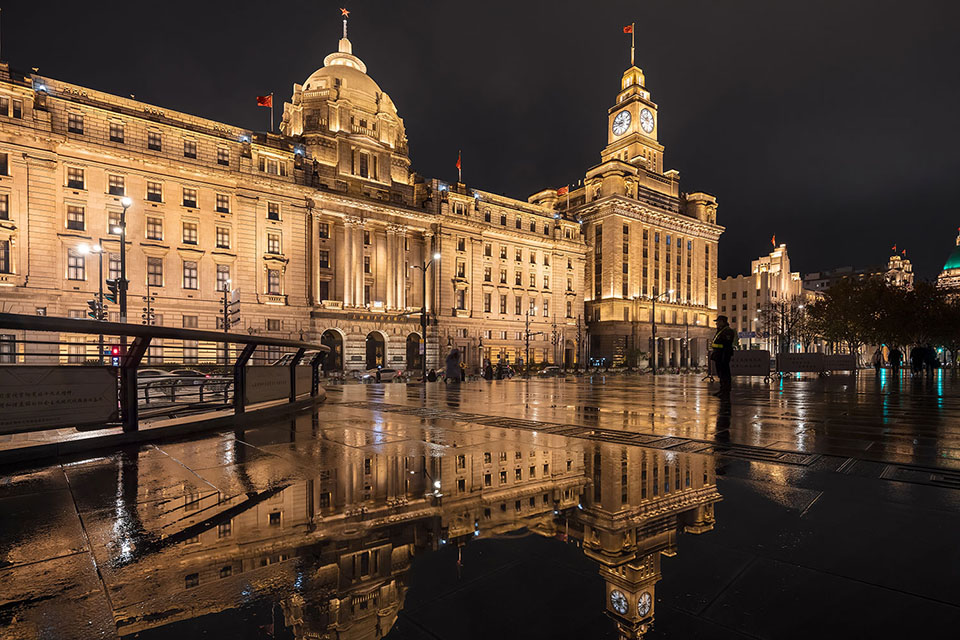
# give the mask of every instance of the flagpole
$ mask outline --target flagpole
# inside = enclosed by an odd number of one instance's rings
[[[635,66],[635,23],[631,23],[631,66]]]
[[[273,98],[273,92],[270,95],[270,132],[272,133],[274,130],[274,121]]]
[[[461,166],[462,150],[458,150],[458,183],[462,183],[462,171]]]

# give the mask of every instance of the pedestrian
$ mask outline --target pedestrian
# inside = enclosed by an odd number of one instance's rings
[[[926,369],[926,373],[932,377],[939,365],[937,359],[936,350],[929,344],[925,346],[924,351],[923,365]]]
[[[890,361],[893,373],[895,376],[899,376],[900,372],[900,368],[902,364],[903,360],[903,354],[899,347],[894,347],[890,353]]]
[[[483,375],[486,380],[493,380],[494,376],[494,371],[492,366],[490,362],[488,361],[485,366]]]
[[[911,348],[910,353],[911,371],[914,376],[923,374],[924,348],[919,345],[915,345]]]
[[[713,394],[723,400],[729,400],[731,391],[732,381],[730,366],[736,334],[729,324],[727,316],[719,314],[716,320],[717,332],[713,340],[710,358],[714,361],[720,381],[720,390]]]
[[[448,355],[446,359],[445,378],[445,382],[460,382],[461,378],[460,353],[458,349],[454,347]]]
[[[437,381],[437,374],[435,370],[431,368],[428,372],[427,375],[427,381],[428,381],[432,382]]]
[[[873,365],[875,369],[877,374],[879,374],[881,370],[883,363],[883,355],[882,351],[883,347],[882,346],[877,348],[873,357]]]

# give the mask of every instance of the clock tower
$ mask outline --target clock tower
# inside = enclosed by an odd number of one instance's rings
[[[655,583],[661,579],[660,566],[660,551],[637,556],[629,562],[619,566],[601,565],[600,574],[605,581],[607,594],[606,613],[616,622],[621,640],[640,640],[649,630],[654,618]]]
[[[634,165],[655,173],[662,173],[662,159],[664,147],[657,142],[658,122],[657,106],[651,99],[644,85],[645,80],[642,70],[634,65],[624,72],[615,105],[608,110],[608,144],[601,154],[601,161],[620,160]]]

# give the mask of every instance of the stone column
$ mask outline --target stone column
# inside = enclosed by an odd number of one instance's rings
[[[385,272],[386,286],[385,301],[386,309],[396,309],[396,269],[395,265],[396,259],[396,234],[394,226],[390,224],[386,231]]]
[[[396,250],[395,255],[396,263],[395,267],[396,271],[395,288],[396,286],[396,307],[401,310],[406,310],[406,286],[407,268],[405,262],[405,252],[404,248],[406,239],[406,231],[404,227],[398,225],[396,237]]]
[[[424,303],[428,313],[434,312],[434,294],[436,287],[436,278],[437,270],[442,267],[438,261],[434,261],[433,265],[427,269],[427,276],[426,291],[424,292]],[[431,260],[431,256],[436,252],[435,240],[436,238],[435,234],[431,232],[424,233],[423,250],[423,258],[424,262]]]
[[[318,244],[319,238],[319,217],[316,211],[312,207],[308,210],[308,214],[310,233],[310,238],[307,244],[310,252],[310,273],[309,286],[310,294],[308,298],[313,305],[318,305],[321,303],[319,292],[320,273]]]
[[[353,270],[354,280],[354,304],[358,307],[363,307],[365,303],[364,292],[365,273],[363,268],[365,251],[363,221],[361,218],[357,218],[355,223],[356,225],[353,238],[355,261],[355,266]]]
[[[353,237],[354,233],[354,227],[351,219],[344,219],[344,240],[343,245],[338,253],[342,255],[340,273],[337,275],[342,279],[343,285],[343,302],[345,307],[353,306],[354,302],[353,291],[354,286],[353,271],[356,267],[353,249],[354,249]]]

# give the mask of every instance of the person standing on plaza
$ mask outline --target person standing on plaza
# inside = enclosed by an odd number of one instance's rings
[[[903,354],[899,348],[900,347],[894,347],[890,353],[890,362],[892,367],[892,371],[894,375],[899,376],[900,370],[901,365],[903,360]]]
[[[914,345],[910,351],[911,371],[914,376],[923,374],[924,348],[919,345]]]
[[[713,395],[729,401],[732,383],[730,364],[736,338],[736,333],[729,325],[727,316],[719,314],[716,320],[717,332],[713,340],[710,358],[714,361],[720,381],[720,390]]]
[[[873,365],[877,374],[879,374],[881,370],[883,363],[883,346],[878,347],[874,354],[873,359]]]
[[[445,364],[446,364],[445,377],[446,383],[455,382],[459,383],[461,380],[460,353],[458,349],[454,348],[447,356]]]
[[[493,380],[494,376],[494,371],[491,364],[488,360],[485,365],[483,373],[483,377],[487,380]]]

